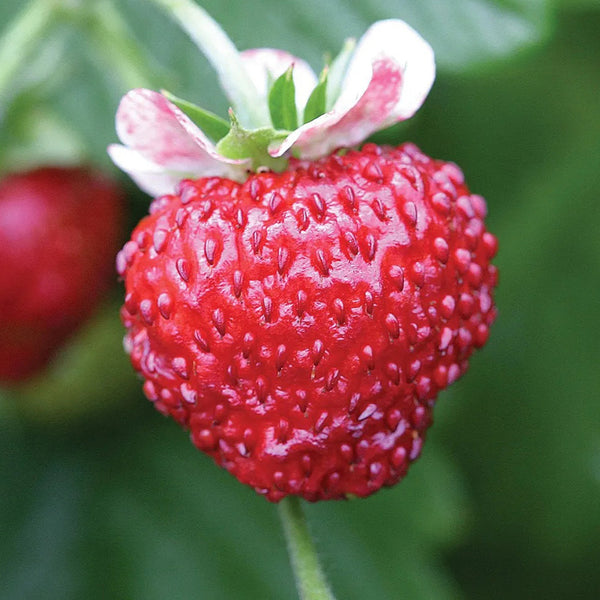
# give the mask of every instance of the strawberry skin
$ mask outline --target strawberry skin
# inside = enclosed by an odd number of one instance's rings
[[[6,176],[0,180],[0,344],[0,382],[13,383],[27,378],[45,366],[60,346],[89,316],[113,280],[111,264],[115,247],[119,244],[122,227],[122,192],[116,184],[98,173],[84,167],[46,167]]]
[[[490,262],[497,250],[496,238],[484,229],[485,200],[469,193],[457,165],[429,159],[410,143],[396,148],[367,145],[360,151],[347,151],[314,161],[291,160],[285,173],[254,173],[242,184],[216,177],[182,181],[176,194],[158,197],[117,258],[117,269],[125,281],[126,297],[121,317],[127,329],[125,344],[134,368],[145,378],[144,391],[157,409],[190,430],[193,443],[241,481],[274,502],[291,493],[311,501],[368,495],[400,480],[419,455],[437,394],[464,373],[472,351],[486,342],[495,313],[492,295],[498,272]]]

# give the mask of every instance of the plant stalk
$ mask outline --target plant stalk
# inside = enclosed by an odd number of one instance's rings
[[[237,48],[217,22],[203,9],[197,4],[191,0],[154,0],[154,2],[168,12],[188,35],[209,61],[219,76],[223,88],[232,103],[238,118],[245,127],[254,129],[270,125],[270,119],[265,103],[261,101],[255,85],[248,75]]]
[[[287,545],[299,595],[301,600],[335,600],[319,561],[314,542],[310,534],[305,516],[299,498],[294,496],[288,496],[279,503],[279,512],[285,534]]]
[[[6,95],[12,92],[14,80],[16,76],[30,58],[32,53],[45,33],[53,26],[56,15],[56,2],[49,0],[33,0],[10,22],[5,27],[0,42],[0,107],[6,99]]]
[[[82,24],[88,31],[88,38],[95,47],[96,54],[104,57],[108,66],[118,77],[123,86],[127,89],[138,88],[153,88],[160,87],[158,79],[155,74],[157,70],[146,58],[144,49],[139,46],[115,4],[108,0],[104,0],[90,5],[82,15],[85,19]]]

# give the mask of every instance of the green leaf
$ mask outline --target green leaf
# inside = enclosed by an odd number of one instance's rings
[[[278,131],[271,128],[262,128],[254,130],[247,130],[243,128],[232,110],[230,110],[231,127],[229,133],[217,143],[217,151],[225,157],[235,159],[250,159],[252,171],[266,167],[275,171],[280,172],[286,168],[288,159],[271,157],[268,150],[271,143],[284,138],[289,133],[285,131]]]
[[[326,112],[326,96],[328,81],[329,68],[326,66],[321,73],[317,84],[311,93],[305,107],[303,118],[303,122],[306,123],[322,115]]]
[[[295,96],[295,85],[293,79],[293,65],[291,65],[282,75],[275,80],[270,89],[268,97],[269,108],[272,124],[275,129],[293,131],[298,127],[298,120]]]
[[[188,101],[178,97],[165,90],[160,91],[167,99],[178,107],[213,141],[217,142],[228,134],[231,126],[223,119],[213,113],[202,108]]]

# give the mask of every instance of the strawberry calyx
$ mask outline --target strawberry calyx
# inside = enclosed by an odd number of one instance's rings
[[[228,121],[166,91],[160,93],[142,89],[133,90],[124,96],[117,111],[116,125],[121,144],[113,144],[107,149],[113,161],[133,178],[140,188],[152,195],[171,193],[180,179],[207,176],[224,176],[243,183],[251,172],[263,170],[284,171],[290,156],[314,161],[340,148],[358,146],[375,132],[411,117],[422,104],[435,78],[434,52],[427,42],[405,22],[395,19],[375,22],[358,41],[348,40],[337,57],[317,75],[305,61],[282,50],[259,48],[239,52],[218,24],[201,8],[189,0],[154,0],[173,16],[210,61],[231,104]]]
[[[163,89],[161,93],[187,115],[216,145],[217,152],[222,156],[234,159],[251,159],[251,170],[256,171],[265,167],[277,172],[284,170],[287,165],[287,160],[283,158],[274,158],[268,153],[269,146],[272,142],[286,137],[289,132],[284,130],[277,130],[271,127],[263,127],[255,129],[247,129],[242,126],[233,109],[229,109],[229,123],[216,115],[192,103],[177,97]]]
[[[268,152],[272,143],[279,139],[285,139],[288,132],[266,127],[250,130],[243,128],[237,119],[233,109],[230,109],[230,118],[231,126],[226,136],[219,140],[216,147],[218,153],[225,157],[236,159],[249,159],[251,163],[250,169],[255,172],[261,169],[268,169],[281,173],[287,166],[287,159],[283,157],[274,157]]]

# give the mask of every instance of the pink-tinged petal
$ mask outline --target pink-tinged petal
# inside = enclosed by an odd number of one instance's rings
[[[254,84],[261,98],[266,104],[270,85],[274,81],[288,69],[290,65],[294,64],[293,77],[296,94],[296,102],[298,114],[302,115],[307,100],[319,80],[307,62],[283,50],[264,48],[258,48],[241,52],[242,61],[250,78]]]
[[[108,153],[111,159],[116,166],[129,175],[140,189],[152,196],[157,196],[169,193],[173,193],[178,182],[185,178],[193,177],[193,175],[185,172],[169,170],[146,159],[137,151],[118,144],[113,144],[108,147]]]
[[[152,189],[154,194],[159,186],[161,168],[165,172],[164,185],[172,181],[173,174],[184,173],[189,177],[220,176],[241,180],[245,179],[249,161],[228,159],[218,154],[213,144],[195,124],[176,106],[159,93],[144,89],[135,89],[123,96],[117,111],[116,122],[117,133],[124,146],[132,152],[112,148],[111,157],[115,155],[120,163],[115,162],[131,175],[139,186],[146,191]],[[171,185],[168,189],[160,189],[157,193],[169,193],[174,190]]]
[[[382,61],[391,65],[393,62],[403,75],[396,103],[391,108],[384,122],[386,126],[411,117],[422,105],[434,82],[436,69],[433,48],[413,28],[403,21],[395,19],[391,19],[378,22],[371,26],[360,40],[344,81],[343,87],[361,87],[359,82],[371,64],[375,72],[375,65]]]
[[[328,154],[337,148],[354,146],[375,132],[412,116],[421,105],[430,89],[435,77],[435,65],[433,51],[427,42],[407,24],[398,20],[388,20],[375,23],[359,41],[342,84],[342,90],[331,111],[306,124],[290,134],[281,144],[272,146],[271,155],[280,157],[293,146],[301,157],[311,159]]]

